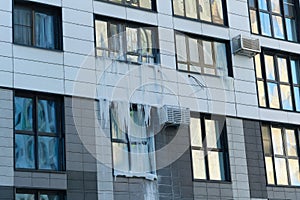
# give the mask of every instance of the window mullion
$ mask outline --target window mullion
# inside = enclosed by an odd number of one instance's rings
[[[205,164],[206,176],[207,180],[210,180],[209,168],[208,153],[207,145],[206,132],[205,121],[205,117],[201,117],[200,115],[201,126],[202,138],[203,136],[202,141],[204,152],[204,158]]]
[[[277,174],[275,164],[275,155],[273,147],[274,142],[273,144],[273,140],[272,133],[273,135],[271,127],[273,126],[269,125],[268,126],[269,131],[268,131],[270,135],[269,134],[271,145],[272,149],[271,147],[272,159],[273,171],[274,175],[273,173],[274,178],[273,176],[274,180],[274,184],[277,185]],[[267,174],[266,175],[267,177]]]

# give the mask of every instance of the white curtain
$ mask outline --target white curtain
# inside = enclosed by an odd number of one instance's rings
[[[55,47],[55,43],[54,36],[55,38],[54,27],[54,17],[43,13],[35,13],[35,40],[36,46],[46,48],[54,49]]]

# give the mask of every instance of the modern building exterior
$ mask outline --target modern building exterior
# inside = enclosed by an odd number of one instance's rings
[[[300,108],[300,9],[299,0],[86,0],[1,0],[0,5],[0,200],[180,200],[204,199],[241,200],[300,200]]]

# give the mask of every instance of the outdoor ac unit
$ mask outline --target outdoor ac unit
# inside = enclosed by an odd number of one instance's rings
[[[189,108],[183,108],[176,106],[170,106],[166,105],[162,107],[160,111],[160,120],[161,124],[168,125],[179,125],[184,124],[189,125],[190,123],[190,112]]]
[[[232,39],[233,46],[233,50],[234,54],[242,55],[245,56],[252,57],[261,52],[260,42],[259,39],[255,39],[246,37],[241,35],[238,35]]]

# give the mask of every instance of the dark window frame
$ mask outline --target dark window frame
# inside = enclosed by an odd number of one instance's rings
[[[288,112],[296,112],[296,113],[300,112],[300,110],[298,111],[297,112],[294,87],[296,87],[300,88],[300,84],[297,84],[293,83],[292,77],[293,75],[291,69],[291,60],[297,60],[299,63],[299,67],[300,65],[300,55],[295,55],[291,53],[281,52],[283,51],[278,51],[266,48],[262,48],[262,53],[258,54],[260,61],[260,66],[256,66],[256,60],[255,62],[256,57],[253,58],[255,69],[257,94],[258,104],[260,108],[265,108],[275,110],[280,110]],[[273,83],[277,85],[278,91],[279,108],[271,108],[270,105],[268,91],[268,83]],[[280,86],[282,85],[289,86],[291,92],[292,110],[284,109],[283,110],[283,106]],[[281,82],[279,76],[278,63],[278,59],[276,58],[282,58],[286,59],[287,65],[287,70],[289,82]],[[267,79],[266,74],[266,68],[265,55],[271,56],[273,57],[275,77],[275,80],[273,80]],[[263,86],[264,91],[265,101],[265,106],[261,105],[260,101],[259,97],[260,98],[258,82],[262,82],[264,87]],[[258,77],[257,71],[257,67],[261,67],[260,69],[262,74],[262,78]]]
[[[202,137],[201,139],[203,147],[196,147],[191,145],[193,144],[190,144],[190,153],[191,163],[193,163],[192,151],[194,150],[199,151],[199,150],[203,151],[204,155],[204,165],[205,169],[206,179],[202,179],[196,178],[194,177],[194,173],[193,164],[191,165],[192,171],[193,181],[216,182],[226,183],[230,183],[231,181],[231,174],[230,165],[229,154],[227,134],[226,118],[222,116],[217,116],[211,117],[213,116],[209,114],[199,113],[191,113],[191,118],[201,119],[200,120],[201,135]],[[220,141],[221,147],[219,148],[207,148],[206,135],[205,119],[209,120],[213,120],[220,124],[220,123],[224,122],[224,125],[222,130],[220,134]],[[225,179],[223,180],[218,180],[210,179],[209,163],[208,158],[208,152],[222,152],[223,154],[224,173]],[[189,133],[190,143],[191,141],[191,129],[189,126]]]
[[[35,195],[35,196],[34,200],[39,200],[39,197],[41,194],[58,195],[60,196],[60,200],[64,200],[68,199],[66,197],[66,191],[62,190],[53,190],[37,189],[33,189],[25,188],[27,189],[20,188],[16,188],[15,191],[15,195],[14,199],[15,199],[17,194],[31,194]]]
[[[119,0],[122,2],[118,2],[111,0],[96,0],[99,1],[112,4],[117,5],[121,5],[127,7],[141,10],[151,12],[157,12],[157,9],[156,0],[151,0],[151,9],[149,9],[144,7],[138,6],[134,6],[126,2],[126,0]],[[138,0],[139,3],[142,0]]]
[[[295,11],[300,8],[299,4],[297,0],[294,1],[294,9],[295,17],[290,16],[285,14],[284,7],[284,2],[283,0],[279,0],[280,8],[280,14],[278,13],[273,12],[269,1],[267,1],[267,11],[259,8],[258,1],[259,0],[248,0],[248,10],[249,18],[251,33],[257,35],[263,36],[264,37],[273,38],[278,40],[282,40],[294,43],[300,43],[299,25],[300,21],[300,16],[296,14],[298,13]],[[272,16],[278,16],[282,18],[283,28],[284,29],[283,33],[284,37],[283,39],[281,38],[275,37],[274,31],[273,24]],[[271,36],[265,35],[262,34],[261,25],[260,12],[263,13],[268,14],[270,22]],[[296,41],[290,40],[288,40],[287,34],[286,19],[293,19],[295,20],[296,34]],[[251,11],[254,11],[255,13],[256,20],[258,33],[253,32],[253,30],[251,24]],[[250,5],[250,1],[254,1],[254,7]]]
[[[291,180],[291,176],[289,166],[289,159],[298,160],[298,165],[300,169],[300,127],[298,126],[288,124],[284,124],[268,122],[261,122],[260,124],[261,140],[263,155],[266,182],[268,186],[275,186],[290,187],[299,188],[300,186],[300,185],[292,185]],[[287,181],[288,181],[287,185],[278,184],[277,177],[277,173],[275,165],[275,158],[280,158],[285,160],[286,169]],[[283,148],[283,154],[285,155],[275,155],[273,146],[274,142],[272,136],[272,129],[270,128],[275,128],[280,129]],[[297,151],[297,156],[289,156],[287,152],[287,146],[288,146],[287,142],[285,138],[286,130],[294,130],[295,141],[297,146],[296,153]],[[268,182],[268,177],[266,165],[266,157],[268,157],[272,159],[272,165],[274,184]],[[269,154],[265,152],[264,143],[263,132],[262,128],[264,127],[267,128],[268,132],[269,139],[271,151],[271,153]]]
[[[97,50],[107,51],[108,55],[111,52],[120,52],[118,51],[112,51],[112,48],[108,45],[110,45],[110,43],[108,39],[112,37],[109,26],[112,24],[115,25],[121,26],[121,30],[117,30],[124,34],[124,39],[122,42],[123,48],[122,52],[123,51],[125,59],[119,59],[112,57],[108,56],[104,56],[110,59],[128,63],[137,64],[151,64],[153,63],[143,62],[142,60],[136,61],[138,62],[128,60],[128,55],[138,56],[138,59],[142,59],[146,56],[139,52],[135,53],[129,52],[127,50],[127,41],[126,28],[133,28],[138,30],[137,36],[138,42],[137,40],[138,45],[141,45],[140,40],[140,28],[143,28],[152,32],[152,49],[153,55],[149,56],[149,57],[154,59],[153,64],[161,64],[160,63],[160,57],[159,42],[158,27],[131,21],[123,20],[120,19],[107,17],[103,16],[95,15],[94,18],[94,22],[95,30],[94,34],[95,38],[95,55],[98,57],[103,57],[102,55],[98,55]],[[96,21],[100,21],[108,23],[107,24],[107,38],[108,36],[107,42],[108,48],[97,47],[97,38]],[[138,51],[140,51],[139,48]]]
[[[201,20],[200,17],[199,7],[198,5],[196,9],[197,11],[197,18],[187,17],[186,14],[185,4],[185,0],[183,0],[183,10],[184,16],[179,15],[175,14],[174,4],[174,0],[171,0],[172,6],[172,15],[175,17],[179,18],[186,19],[199,22],[213,25],[218,26],[224,27],[228,27],[228,21],[227,2],[223,0],[222,0],[222,4],[223,20],[223,24],[218,23],[214,23],[213,20],[213,19],[209,22],[210,21]],[[210,11],[212,17],[212,10],[210,5]],[[198,4],[198,0],[193,0],[196,1],[197,6]]]
[[[174,30],[175,51],[176,65],[176,70],[180,71],[181,72],[185,72],[189,73],[205,75],[210,76],[220,76],[217,72],[217,68],[216,66],[212,67],[207,67],[202,65],[197,67],[201,68],[201,73],[199,72],[194,71],[190,71],[190,65],[194,63],[190,61],[190,54],[188,45],[188,39],[190,38],[195,39],[197,40],[197,44],[199,45],[199,41],[211,42],[213,44],[214,42],[223,43],[225,46],[227,66],[226,65],[227,74],[224,74],[230,77],[233,77],[233,72],[232,63],[231,52],[230,41],[210,37],[201,35],[197,35],[183,32],[182,31]],[[186,51],[187,61],[186,63],[184,62],[178,61],[176,35],[181,35],[185,37]],[[187,66],[188,70],[183,70],[178,68],[178,64],[182,63],[180,64],[186,64]],[[208,68],[213,70],[216,72],[213,74],[209,73],[205,73],[203,69]],[[198,55],[200,64],[202,64],[203,60],[203,55]],[[198,53],[202,52],[198,45]],[[214,46],[213,49],[213,59],[215,54],[214,50]]]
[[[23,0],[14,0],[13,3],[13,14],[16,7],[25,9],[30,10],[31,14],[31,44],[29,45],[16,42],[14,34],[15,34],[15,30],[14,13],[12,18],[13,22],[12,24],[13,28],[12,35],[13,33],[13,43],[17,45],[20,45],[30,47],[38,48],[47,50],[58,51],[63,51],[63,42],[62,13],[62,9],[59,7],[33,2],[27,2]],[[35,38],[34,17],[34,13],[37,12],[46,13],[54,17],[54,29],[55,35],[54,40],[55,46],[53,49],[49,48],[36,46],[34,38]]]
[[[15,106],[15,98],[18,97],[25,98],[29,98],[33,100],[32,121],[32,131],[15,130],[15,115],[13,120],[14,132],[14,171],[25,171],[50,172],[59,173],[66,170],[66,154],[65,147],[66,143],[65,139],[64,118],[64,108],[63,97],[50,95],[43,93],[24,91],[14,90],[14,98],[13,103]],[[38,140],[40,136],[54,137],[58,139],[58,170],[39,169],[39,157],[38,152],[39,149],[38,144]],[[22,135],[29,135],[34,137],[34,141],[35,143],[34,148],[35,154],[34,152],[35,161],[34,168],[16,168],[15,147],[15,137],[17,134]],[[38,129],[37,112],[38,100],[51,100],[57,102],[56,113],[57,133],[51,133],[39,132]],[[14,112],[15,114],[15,107]]]

